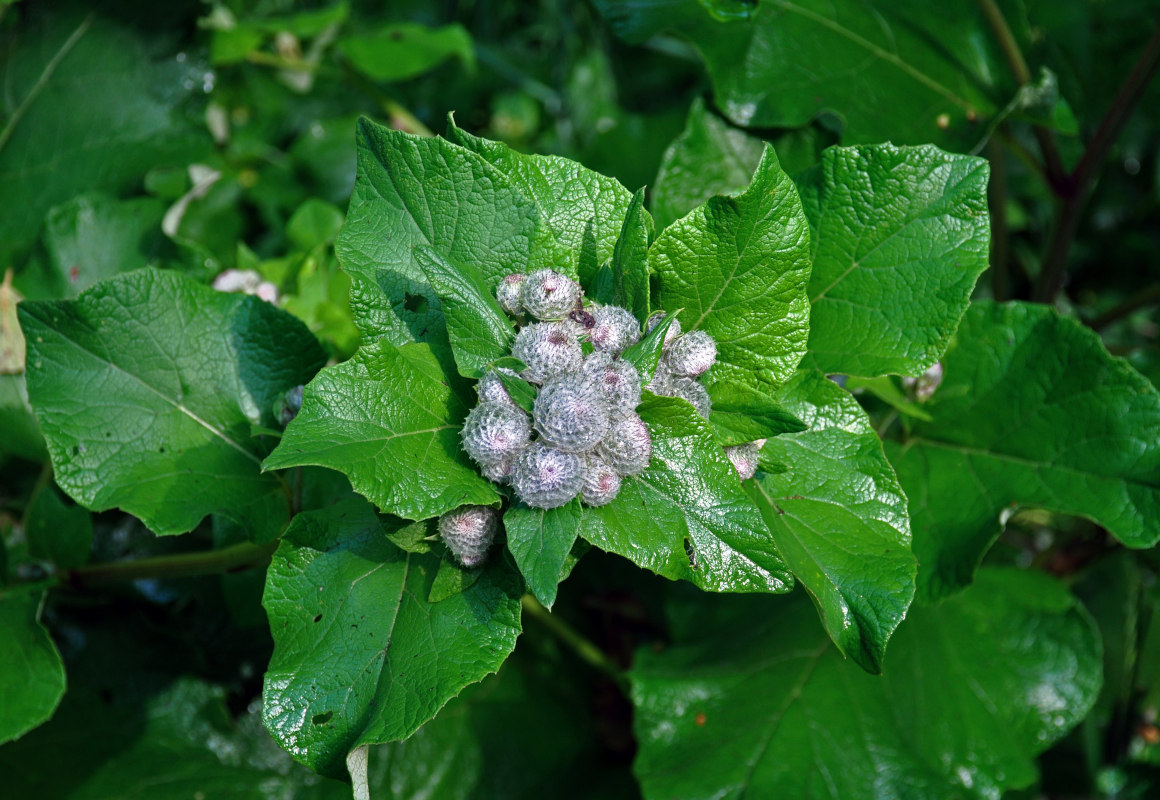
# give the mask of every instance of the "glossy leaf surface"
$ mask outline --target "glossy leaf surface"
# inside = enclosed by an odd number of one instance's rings
[[[512,504],[504,515],[503,523],[507,534],[507,545],[522,573],[530,591],[543,605],[550,608],[555,601],[564,566],[579,533],[579,527],[584,511],[578,498],[562,506],[547,510]]]
[[[808,430],[771,438],[761,451],[761,468],[749,489],[789,567],[814,600],[826,630],[840,651],[871,673],[881,672],[887,641],[905,615],[914,594],[916,563],[910,548],[911,537],[906,500],[867,415],[852,396],[817,372],[801,372],[777,396],[785,408],[807,422]]]
[[[264,600],[275,639],[275,650],[265,680],[263,717],[270,732],[297,760],[324,774],[343,777],[347,752],[360,745],[399,740],[411,735],[464,687],[497,670],[512,649],[520,629],[520,580],[500,558],[493,558],[478,580],[464,591],[432,604],[427,599],[439,565],[438,555],[403,552],[388,540],[385,532],[399,523],[381,519],[367,503],[355,499],[322,511],[300,514],[287,532],[269,570]]]
[[[653,452],[651,466],[638,476],[625,477],[618,497],[606,506],[583,509],[582,535],[595,546],[621,555],[666,578],[687,580],[706,590],[720,592],[782,592],[790,590],[793,580],[756,506],[744,492],[733,467],[718,444],[710,427],[685,400],[647,394],[638,411],[652,433]]]

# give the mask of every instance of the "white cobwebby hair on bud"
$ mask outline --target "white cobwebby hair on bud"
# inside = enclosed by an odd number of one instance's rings
[[[532,273],[524,280],[520,292],[520,301],[523,307],[529,314],[537,319],[547,321],[556,321],[564,319],[571,312],[576,309],[581,297],[581,291],[579,285],[569,277],[553,270],[543,269]]]
[[[585,467],[584,459],[580,455],[564,452],[538,442],[530,445],[517,458],[512,477],[512,485],[517,497],[529,506],[544,509],[550,509],[564,505],[579,494],[583,486]]]
[[[577,337],[564,324],[547,322],[527,325],[518,332],[512,347],[512,355],[528,366],[522,377],[534,383],[542,383],[554,377],[579,370],[583,360],[583,353]]]
[[[545,383],[535,399],[533,410],[533,424],[544,442],[566,452],[585,452],[596,446],[607,432],[610,423],[609,404],[583,372],[559,377]]]
[[[605,437],[596,448],[596,455],[622,476],[637,475],[648,467],[652,454],[652,443],[651,434],[646,423],[635,413],[627,413],[614,419]]]
[[[597,456],[589,456],[581,494],[582,501],[588,506],[597,507],[610,503],[619,493],[622,483],[622,478],[613,468]]]
[[[520,274],[509,274],[502,279],[496,288],[496,297],[499,304],[505,312],[514,316],[519,316],[524,312],[521,300],[521,288],[527,276]]]
[[[512,370],[503,367],[490,370],[480,379],[476,386],[476,390],[481,402],[491,402],[509,405],[515,405],[514,401],[509,394],[500,377],[499,373],[514,377],[516,373]]]
[[[677,375],[696,377],[705,373],[716,362],[717,350],[714,338],[704,331],[694,330],[677,338],[665,349],[663,357],[670,371]]]
[[[666,386],[666,394],[684,399],[693,405],[695,411],[704,419],[708,419],[711,411],[711,399],[707,390],[694,378],[683,376],[673,376]]]
[[[588,333],[589,339],[594,347],[599,351],[617,354],[641,340],[639,323],[629,310],[618,306],[602,306],[591,311],[595,323]]]
[[[638,371],[630,362],[620,359],[613,359],[610,354],[597,351],[586,357],[582,372],[602,394],[614,410],[632,411],[641,403],[641,379]]]
[[[488,552],[496,533],[498,512],[491,507],[475,505],[461,507],[440,517],[438,527],[441,538],[457,561],[465,567],[470,568],[479,566],[486,561]]]
[[[740,480],[745,481],[755,476],[759,462],[759,452],[766,440],[759,440],[754,442],[724,448],[725,453],[736,470]]]
[[[463,425],[462,438],[464,449],[472,459],[482,466],[488,466],[513,459],[529,442],[531,435],[530,422],[525,412],[513,404],[482,402],[470,411]]]

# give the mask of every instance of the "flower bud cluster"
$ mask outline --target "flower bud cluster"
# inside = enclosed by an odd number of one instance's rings
[[[653,451],[649,428],[634,411],[641,399],[642,379],[632,363],[620,358],[622,351],[641,340],[640,322],[625,308],[586,303],[577,282],[553,270],[539,270],[526,276],[512,275],[501,280],[496,293],[499,304],[521,324],[511,351],[527,368],[518,376],[539,387],[530,415],[511,399],[497,370],[487,373],[476,386],[481,401],[465,420],[462,436],[464,448],[490,481],[510,484],[517,498],[531,507],[550,509],[566,504],[578,496],[589,506],[605,505],[617,497],[624,476],[639,474],[647,468]]]

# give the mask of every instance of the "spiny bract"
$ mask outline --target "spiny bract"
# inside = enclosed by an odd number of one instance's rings
[[[523,374],[524,378],[534,383],[541,383],[554,377],[579,370],[583,360],[583,355],[579,341],[573,333],[561,323],[537,323],[525,326],[518,332],[512,347],[512,355],[524,363],[527,368]]]
[[[569,277],[550,269],[542,269],[528,275],[521,285],[520,294],[520,301],[524,310],[537,319],[545,321],[557,321],[565,318],[576,309],[581,297],[581,291],[579,285]]]
[[[605,505],[612,501],[619,493],[622,482],[621,476],[609,465],[597,456],[589,456],[581,494],[582,501],[589,506],[596,507]]]
[[[665,348],[663,358],[669,370],[676,375],[695,377],[702,375],[715,363],[717,353],[715,340],[704,331],[694,330],[677,338]]]
[[[531,434],[531,427],[526,412],[514,405],[492,402],[483,402],[470,411],[464,423],[462,434],[464,449],[472,459],[482,466],[494,465],[505,460],[509,461],[528,444]]]
[[[502,309],[509,314],[516,316],[522,315],[523,311],[521,300],[521,288],[526,276],[519,274],[509,274],[502,279],[497,288],[496,293],[497,300]]]
[[[440,536],[454,557],[465,567],[472,568],[480,565],[486,561],[488,551],[495,537],[497,525],[498,513],[494,508],[478,505],[462,506],[440,517],[438,524]]]
[[[651,434],[646,423],[635,413],[627,413],[619,416],[613,420],[606,435],[596,449],[596,454],[621,475],[636,475],[647,468],[651,459],[652,449]]]
[[[583,372],[559,377],[544,384],[536,398],[533,409],[533,424],[544,442],[564,451],[579,453],[589,451],[598,444],[608,430],[609,424],[609,404],[596,385]]]
[[[516,461],[512,477],[512,485],[518,497],[529,506],[545,509],[550,509],[566,504],[580,493],[583,485],[585,469],[584,459],[580,455],[564,452],[537,442],[525,448]]]
[[[608,353],[594,352],[585,359],[582,371],[589,380],[600,389],[612,408],[624,411],[632,411],[639,405],[641,398],[641,379],[639,373],[631,363],[622,359],[613,359]]]
[[[629,310],[616,306],[603,306],[595,309],[592,313],[594,324],[588,333],[589,339],[597,350],[617,354],[641,340],[639,323]]]

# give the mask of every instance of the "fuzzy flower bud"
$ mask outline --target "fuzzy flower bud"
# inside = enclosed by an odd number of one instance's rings
[[[709,418],[711,407],[711,400],[707,390],[693,378],[682,376],[674,376],[668,384],[666,393],[670,396],[682,398],[691,403],[698,414],[705,419]]]
[[[583,354],[578,340],[564,325],[557,323],[538,323],[525,326],[518,332],[512,347],[512,355],[528,366],[522,377],[534,383],[541,383],[554,377],[579,370],[582,364]]]
[[[546,443],[566,452],[585,452],[596,446],[607,432],[610,423],[608,402],[584,374],[580,373],[560,377],[545,383],[536,398],[533,409],[534,426]]]
[[[462,431],[463,447],[470,457],[483,467],[510,460],[530,442],[531,429],[528,418],[523,410],[514,405],[490,402],[482,402],[471,411],[465,420]]]
[[[617,354],[640,341],[639,323],[629,310],[616,306],[602,306],[593,311],[594,326],[589,330],[589,338],[596,350]]]
[[[520,299],[522,286],[525,281],[526,276],[519,274],[509,274],[503,278],[497,287],[496,294],[497,301],[503,310],[509,314],[517,316],[523,313],[523,307]]]
[[[516,496],[527,505],[537,508],[548,509],[564,505],[579,494],[583,486],[585,470],[584,460],[581,456],[551,448],[537,442],[528,446],[516,460],[512,476],[512,483]]]
[[[589,457],[581,495],[582,502],[589,506],[595,507],[605,505],[611,502],[618,495],[622,482],[621,476],[606,463],[598,457]]]
[[[479,566],[486,561],[488,552],[496,533],[498,513],[495,509],[486,506],[471,505],[461,507],[440,517],[438,527],[441,538],[452,554],[464,567],[471,568]]]
[[[711,335],[699,330],[695,330],[679,337],[667,347],[663,356],[671,372],[677,375],[696,377],[703,374],[715,363],[717,351],[715,342]]]
[[[681,335],[681,325],[679,320],[675,320],[666,332],[665,336],[664,345],[666,346],[672,343],[675,339]],[[652,331],[668,314],[663,311],[657,311],[650,315],[646,323],[646,335]]]
[[[481,474],[488,480],[499,485],[504,485],[510,483],[514,467],[515,461],[519,454],[518,453],[510,459],[506,459],[489,464],[481,466]]]
[[[661,360],[658,364],[651,382],[643,388],[657,395],[666,396],[673,396],[672,385],[675,376],[670,371],[665,361]]]
[[[639,474],[648,467],[652,454],[652,446],[651,435],[647,426],[639,416],[634,413],[620,415],[613,421],[606,435],[596,449],[596,455],[622,476]]]
[[[639,405],[641,397],[641,381],[639,373],[631,363],[618,359],[614,360],[608,353],[596,352],[586,357],[582,370],[584,375],[603,395],[614,410],[631,411]]]
[[[510,405],[515,405],[498,373],[503,373],[509,376],[516,376],[515,372],[506,368],[500,368],[487,371],[475,387],[480,401]]]
[[[760,449],[765,440],[724,448],[725,454],[733,465],[742,481],[747,480],[755,475],[758,466]]]
[[[579,284],[562,274],[549,269],[543,269],[528,275],[520,288],[520,300],[524,309],[537,319],[554,321],[563,319],[576,309],[581,293]]]

